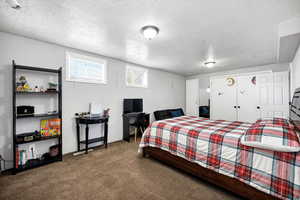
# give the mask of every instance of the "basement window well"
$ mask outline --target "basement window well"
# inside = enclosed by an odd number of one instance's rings
[[[147,88],[148,86],[148,70],[144,68],[140,67],[131,66],[127,66],[126,69],[126,86],[132,87],[136,87]]]
[[[69,81],[80,82],[91,83],[106,84],[107,82],[107,65],[106,60],[89,56],[67,52],[66,57],[66,80]]]

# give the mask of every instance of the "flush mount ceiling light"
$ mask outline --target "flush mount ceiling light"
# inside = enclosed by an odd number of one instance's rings
[[[150,26],[145,26],[141,28],[141,32],[146,39],[150,40],[154,38],[158,35],[159,31],[159,28],[155,26],[149,25]]]
[[[14,9],[20,9],[21,7],[21,6],[18,2],[17,0],[6,0],[6,3],[9,4],[10,7]]]
[[[213,66],[217,63],[214,61],[208,61],[204,63],[205,66],[209,68],[215,67]]]

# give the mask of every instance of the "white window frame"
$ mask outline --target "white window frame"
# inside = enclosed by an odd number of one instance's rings
[[[67,52],[66,53],[66,80],[68,81],[77,82],[90,83],[103,84],[107,84],[107,62],[106,60],[90,56],[82,55],[77,53]],[[84,60],[91,62],[94,62],[98,64],[103,64],[104,66],[104,79],[102,80],[91,79],[73,78],[70,77],[70,60],[72,57],[77,59]]]
[[[127,65],[126,67],[125,82],[127,87],[133,87],[144,88],[148,88],[148,69],[142,67],[138,67],[130,65]],[[128,83],[127,80],[128,73],[128,69],[132,68],[130,69],[144,70],[146,74],[145,76],[146,80],[146,85],[141,85]]]

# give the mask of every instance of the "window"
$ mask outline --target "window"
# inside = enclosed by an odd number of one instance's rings
[[[88,56],[86,56],[78,54],[71,53],[67,53],[66,58],[66,79],[69,81],[85,82],[90,83],[99,83],[106,84],[107,82],[107,70],[106,61],[104,60]]]
[[[144,68],[139,67],[127,66],[126,71],[126,84],[127,86],[136,87],[140,87],[147,88],[148,86],[148,70]]]

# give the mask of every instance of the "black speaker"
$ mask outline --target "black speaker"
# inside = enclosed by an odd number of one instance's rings
[[[23,106],[17,106],[17,114],[20,115],[25,115],[34,114],[34,106],[27,106],[21,105]]]

